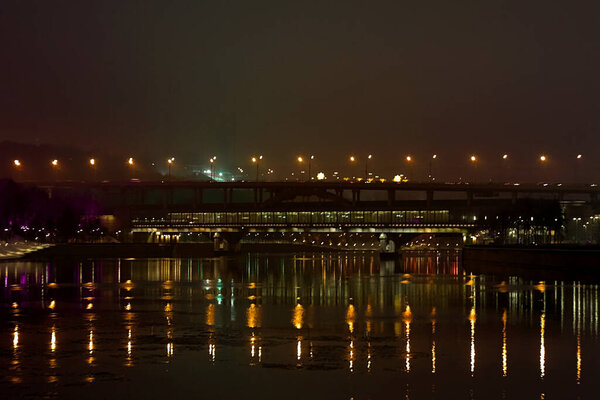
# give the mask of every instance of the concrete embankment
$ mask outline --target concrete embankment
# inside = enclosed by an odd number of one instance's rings
[[[184,257],[215,257],[223,254],[215,253],[213,243],[183,243],[169,244],[147,243],[65,243],[46,248],[27,254],[23,258],[31,260],[42,260],[54,258],[70,258],[74,259],[97,258],[161,258]],[[337,251],[338,249],[325,248],[303,244],[273,244],[265,243],[251,244],[242,244],[240,253],[254,253],[258,252],[265,253],[304,252],[326,252]]]
[[[463,269],[469,272],[513,275],[517,274],[531,277],[537,279],[561,279],[567,276],[577,279],[594,278],[600,277],[600,247],[566,246],[524,247],[509,246],[464,246],[462,254]]]

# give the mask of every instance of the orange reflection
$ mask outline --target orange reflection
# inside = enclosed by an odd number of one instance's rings
[[[304,321],[304,309],[301,304],[298,303],[295,307],[293,313],[292,323],[297,330],[302,329]]]
[[[472,376],[475,370],[475,332],[476,314],[475,309],[476,308],[472,307],[469,317],[471,331],[470,344],[470,370]]]
[[[211,303],[210,302],[207,306],[206,317],[206,324],[209,326],[214,326],[215,324],[215,305]]]
[[[403,314],[403,321],[405,324],[406,345],[405,350],[405,368],[407,373],[410,372],[411,365],[410,364],[410,356],[411,358],[410,350],[411,352],[410,345],[410,324],[412,320],[412,315],[411,310],[409,305],[407,305]]]
[[[507,312],[505,309],[502,316],[503,327],[502,332],[502,368],[503,376],[506,377],[507,375],[507,333],[506,329],[507,323]]]
[[[351,304],[349,304],[347,309],[346,316],[346,322],[348,326],[350,333],[354,333],[354,325],[356,317],[355,307]]]
[[[545,311],[542,311],[542,312],[540,316],[540,377],[544,379],[545,373]]]
[[[247,310],[247,326],[251,328],[255,328],[260,327],[261,323],[260,318],[260,307],[253,303],[252,302]]]

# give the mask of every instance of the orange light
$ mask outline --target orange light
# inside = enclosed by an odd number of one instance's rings
[[[55,166],[55,168],[58,164],[58,160],[56,159],[55,159],[51,161],[51,165]]]
[[[473,162],[477,161],[477,157],[474,155],[473,154],[470,158],[471,161]]]
[[[134,163],[134,160],[131,156],[128,160],[128,164],[131,165],[135,164]]]
[[[548,158],[544,155],[541,155],[540,157],[540,161],[545,162],[547,159]]]
[[[13,161],[13,162],[15,166],[19,167],[20,165],[21,167],[21,163],[20,160],[16,159]]]
[[[297,160],[300,164],[301,163],[303,162],[303,157],[299,156],[298,155]]]
[[[90,164],[90,165],[94,166],[96,162],[94,158],[90,158],[89,162]]]
[[[356,160],[357,159],[353,156],[350,156],[350,162],[355,162]]]
[[[409,155],[407,156],[406,157],[406,161],[408,162],[412,161],[412,157]]]

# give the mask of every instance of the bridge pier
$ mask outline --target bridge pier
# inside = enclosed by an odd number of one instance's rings
[[[432,205],[433,200],[434,196],[434,192],[432,190],[428,190],[426,193],[426,198],[427,206],[429,209]]]
[[[236,253],[240,252],[241,248],[241,233],[233,232],[218,232],[214,234],[214,249],[215,253]]]

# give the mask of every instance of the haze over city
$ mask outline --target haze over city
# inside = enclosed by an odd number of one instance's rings
[[[574,156],[583,153],[589,170],[598,168],[590,153],[600,145],[598,102],[600,56],[595,2],[538,2],[429,2],[425,3],[377,2],[367,5],[362,2],[224,2],[162,1],[122,2],[109,0],[95,3],[7,1],[0,6],[0,43],[6,57],[0,68],[0,139],[37,144],[71,145],[92,152],[102,151],[159,160],[175,155],[184,163],[197,164],[227,149],[236,164],[247,162],[251,154],[263,154],[275,170],[292,169],[297,154],[316,154],[321,169],[339,169],[349,155],[375,155],[374,166],[393,173],[404,156],[411,154],[420,160],[439,153],[441,169],[451,177],[464,176],[468,156],[476,153],[489,168],[504,153],[510,154],[518,171],[533,169],[540,154],[548,154],[555,165],[551,175],[564,181],[564,171],[574,169]]]

